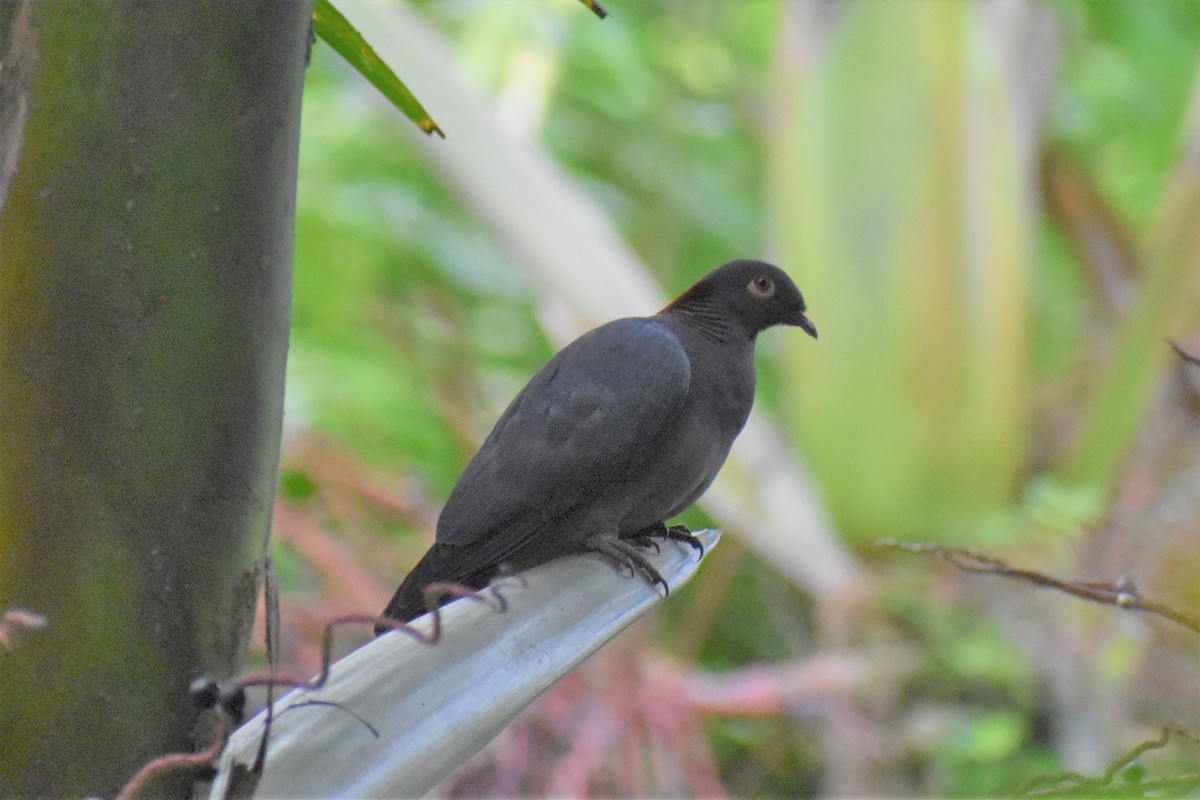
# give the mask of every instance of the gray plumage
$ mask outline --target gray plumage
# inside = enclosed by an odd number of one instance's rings
[[[755,392],[754,344],[758,333],[776,324],[798,325],[816,338],[801,293],[783,270],[759,261],[733,261],[715,269],[654,317],[618,319],[583,335],[554,356],[512,401],[461,476],[438,519],[436,542],[402,583],[383,616],[407,621],[428,611],[422,590],[431,583],[454,583],[482,589],[501,567],[518,572],[567,554],[595,550],[642,571],[652,582],[662,580],[629,542],[668,533],[664,523],[695,502],[712,483],[750,412]]]

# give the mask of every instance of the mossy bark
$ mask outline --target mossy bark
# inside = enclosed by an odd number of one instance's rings
[[[261,575],[277,471],[288,329],[299,112],[311,3],[165,3],[119,0],[99,6],[3,0],[0,17],[0,609],[18,607],[44,615],[48,624],[0,651],[0,785],[6,795],[111,796],[142,763],[164,752],[188,750],[194,717],[186,687],[195,675],[229,676],[242,666]]]

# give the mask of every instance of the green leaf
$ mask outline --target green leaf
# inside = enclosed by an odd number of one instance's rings
[[[313,16],[314,32],[335,50],[387,97],[393,104],[426,133],[431,135],[435,133],[445,139],[444,133],[408,88],[380,58],[362,36],[328,0],[316,0]]]
[[[280,486],[289,500],[303,500],[315,494],[318,488],[310,475],[303,471],[291,469],[281,469],[280,474]]]
[[[598,17],[602,19],[608,15],[608,11],[595,0],[579,0],[582,3]]]

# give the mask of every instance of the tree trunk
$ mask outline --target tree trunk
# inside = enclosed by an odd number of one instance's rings
[[[195,675],[228,676],[241,668],[260,582],[277,469],[290,304],[291,260],[300,100],[311,3],[115,1],[101,5],[0,0],[0,610],[17,607],[45,615],[48,626],[19,637],[0,653],[0,786],[8,796],[111,796],[141,764],[160,753],[189,750],[195,716],[186,688]],[[183,780],[154,794],[186,794]]]

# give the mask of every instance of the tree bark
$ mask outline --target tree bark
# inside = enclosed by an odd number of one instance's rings
[[[44,615],[48,624],[0,649],[0,786],[8,796],[112,796],[142,763],[162,753],[189,750],[196,717],[186,689],[195,675],[229,676],[242,666],[262,571],[277,470],[288,328],[299,115],[311,2],[243,3],[226,0],[174,4],[117,0],[100,6],[4,0],[0,4],[0,610],[17,607]],[[187,794],[183,778],[154,794]]]

